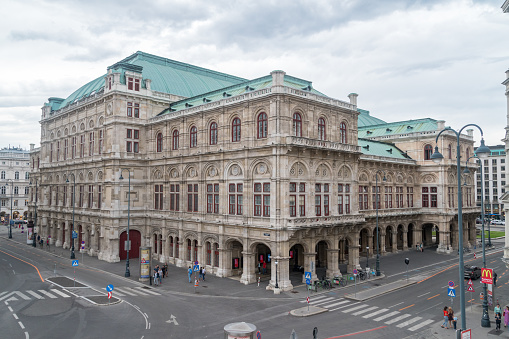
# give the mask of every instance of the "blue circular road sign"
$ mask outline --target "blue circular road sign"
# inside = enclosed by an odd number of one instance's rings
[[[353,272],[353,274],[356,274],[354,275],[358,274],[358,270],[356,269],[354,269]]]
[[[454,287],[454,282],[453,281],[449,281],[448,284],[448,286],[453,287]]]
[[[256,335],[257,337],[257,339],[261,339],[261,335],[260,331],[257,331]]]
[[[113,291],[114,287],[112,284],[109,284],[106,288],[107,292],[109,292]]]

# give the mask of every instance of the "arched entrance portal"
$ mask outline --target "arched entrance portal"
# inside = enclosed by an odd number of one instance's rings
[[[298,272],[302,271],[300,267],[304,267],[304,249],[302,245],[298,244],[296,244],[290,248],[289,254],[290,260],[289,259],[290,270],[294,272]]]
[[[243,266],[244,266],[243,259],[243,246],[240,242],[236,241],[232,241],[230,244],[229,248],[231,256],[231,271],[233,276],[238,276],[242,274]]]
[[[432,234],[434,226],[433,224],[423,224],[422,227],[422,240],[423,246],[429,246],[433,245],[433,236]]]
[[[318,242],[315,247],[316,257],[315,256],[316,266],[319,267],[327,267],[327,253],[328,245],[325,241],[321,240],[323,241]]]
[[[392,252],[394,244],[393,243],[393,228],[392,226],[388,226],[385,231],[385,251],[388,252]],[[376,249],[375,250],[376,252]]]
[[[411,225],[408,225],[407,238],[407,245],[409,249],[411,249],[413,248],[415,244],[414,243],[414,228],[413,224],[409,224]]]
[[[141,245],[141,233],[136,230],[129,230],[129,238],[131,245],[129,252],[129,259],[135,258],[139,258],[139,248]],[[127,252],[125,249],[125,244],[127,240],[127,232],[125,231],[120,234],[119,249],[119,254],[120,260],[125,260],[127,257]]]
[[[256,267],[258,267],[258,263],[260,263],[261,268],[263,268],[263,263],[266,262],[266,267],[269,272],[270,268],[269,263],[271,262],[270,257],[271,259],[271,252],[269,247],[264,244],[257,244],[256,249]]]
[[[398,225],[397,230],[397,249],[399,250],[403,250],[403,245],[404,247],[403,240],[403,236],[404,234],[403,229],[403,225]]]

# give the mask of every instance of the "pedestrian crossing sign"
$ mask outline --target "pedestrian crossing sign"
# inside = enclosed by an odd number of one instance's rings
[[[78,266],[78,260],[72,260],[72,266]]]
[[[475,292],[475,289],[474,291],[473,285],[469,285],[467,291],[471,292]]]
[[[449,288],[448,291],[448,296],[452,297],[456,297],[455,290],[453,288]]]
[[[305,272],[305,279],[311,279],[311,272]]]

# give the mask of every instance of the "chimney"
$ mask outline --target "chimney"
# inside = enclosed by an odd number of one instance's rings
[[[445,127],[445,121],[443,120],[438,120],[437,123],[438,126],[437,129],[439,131],[443,130]]]
[[[275,70],[270,73],[272,76],[272,87],[279,86],[283,86],[284,84],[284,75],[286,74],[284,71],[280,70]]]
[[[357,100],[358,94],[356,93],[350,93],[348,96],[350,100],[350,104],[355,105],[353,106],[357,106]]]

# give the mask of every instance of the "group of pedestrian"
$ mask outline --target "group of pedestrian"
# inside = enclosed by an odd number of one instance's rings
[[[267,265],[265,261],[259,261],[258,264],[258,273],[261,274],[267,274]]]
[[[422,252],[423,252],[424,248],[423,247],[423,243],[419,243],[421,244],[416,244],[416,250]]]
[[[154,268],[154,274],[153,279],[155,287],[156,286],[160,285],[162,282],[162,278],[167,277],[168,275],[168,266],[169,265],[165,264],[161,267],[158,265],[157,264]]]
[[[509,306],[505,306],[505,307],[502,313],[502,311],[499,303],[497,303],[497,305],[494,309],[496,326],[496,330],[499,331],[501,330],[501,326],[502,316],[504,320],[504,327],[508,327],[509,323]]]
[[[441,326],[443,328],[449,329],[450,328],[454,328],[456,331],[457,325],[457,318],[454,314],[452,307],[445,306],[443,310],[444,321],[443,322]]]

